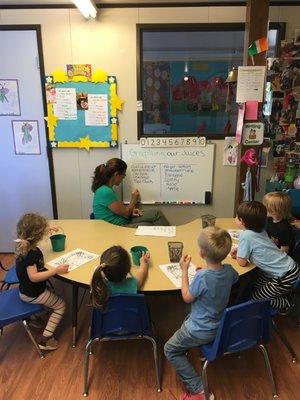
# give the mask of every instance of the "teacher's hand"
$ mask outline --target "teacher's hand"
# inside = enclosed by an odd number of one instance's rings
[[[134,217],[138,217],[143,215],[143,211],[137,208],[134,208],[132,212],[132,216]]]
[[[135,202],[139,201],[138,200],[140,195],[138,190],[137,189],[133,191],[131,195],[131,199]]]

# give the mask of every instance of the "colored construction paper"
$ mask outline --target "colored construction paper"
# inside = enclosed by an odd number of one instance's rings
[[[250,120],[257,120],[258,116],[258,101],[248,101],[246,102],[245,113],[245,120],[249,121]]]

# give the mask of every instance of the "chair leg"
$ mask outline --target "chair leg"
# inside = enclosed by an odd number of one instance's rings
[[[207,376],[207,367],[209,363],[209,361],[207,360],[205,360],[202,371],[202,378],[204,390],[205,398],[205,400],[209,400],[210,398],[210,393]]]
[[[157,391],[160,392],[162,391],[161,379],[160,362],[158,355],[158,353],[157,344],[155,339],[149,336],[143,336],[143,338],[151,341],[153,347],[153,351],[155,366],[156,377],[157,387]]]
[[[295,363],[296,363],[297,359],[296,353],[295,352],[288,340],[284,334],[284,333],[279,330],[277,325],[273,319],[272,320],[272,325],[275,331],[284,345],[292,356],[292,362]]]
[[[260,344],[259,347],[261,350],[264,356],[265,363],[268,373],[271,383],[272,389],[272,393],[274,398],[277,398],[278,396],[275,382],[271,366],[268,353],[266,347],[262,344]]]
[[[88,396],[88,382],[89,364],[89,357],[93,340],[89,340],[89,341],[86,346],[84,354],[84,383],[83,396],[86,397]]]
[[[37,350],[39,354],[40,358],[44,358],[44,356],[38,345],[31,332],[25,320],[22,321],[24,327],[26,331],[29,336],[29,337]]]

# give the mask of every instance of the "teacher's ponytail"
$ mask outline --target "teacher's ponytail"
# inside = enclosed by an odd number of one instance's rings
[[[105,164],[101,164],[95,168],[94,173],[91,190],[94,192],[101,186],[106,183],[105,180],[105,168],[106,170]]]
[[[122,160],[118,158],[113,158],[106,162],[106,164],[102,164],[96,167],[95,169],[91,188],[92,192],[96,192],[97,189],[103,185],[107,184],[112,176],[117,172],[119,174],[125,173],[127,168],[127,164]]]

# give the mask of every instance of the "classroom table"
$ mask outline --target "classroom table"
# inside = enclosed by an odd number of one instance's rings
[[[181,241],[184,245],[183,253],[191,255],[193,263],[197,266],[203,265],[203,261],[200,257],[197,242],[197,238],[202,227],[201,219],[196,219],[191,222],[176,227],[176,237],[165,237],[135,236],[136,229],[127,227],[114,225],[101,220],[54,220],[49,223],[51,225],[60,227],[66,235],[66,241],[65,250],[61,252],[53,252],[50,241],[43,240],[40,247],[44,255],[45,263],[47,268],[52,268],[46,263],[56,258],[77,248],[80,248],[99,255],[108,248],[114,245],[120,245],[129,251],[132,246],[143,245],[147,247],[151,255],[148,277],[140,291],[144,293],[169,293],[179,290],[160,269],[159,265],[169,263],[168,244],[169,241]],[[57,276],[64,281],[72,284],[72,342],[73,348],[76,344],[77,311],[78,299],[78,291],[79,287],[88,288],[95,268],[99,263],[99,257],[66,274]],[[216,225],[225,229],[237,229],[233,218],[217,218]],[[254,268],[254,266],[241,267],[229,256],[223,261],[230,263],[241,276]],[[134,273],[136,266],[132,266],[132,272]]]

